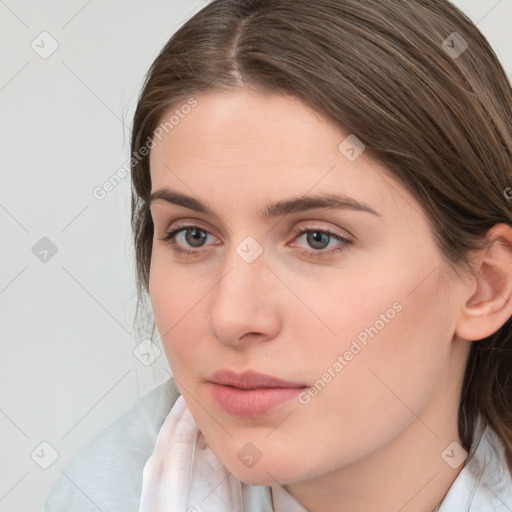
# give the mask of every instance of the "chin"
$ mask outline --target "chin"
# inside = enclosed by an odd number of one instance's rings
[[[299,481],[305,478],[302,470],[300,473],[291,469],[288,462],[287,467],[283,467],[281,463],[272,463],[276,461],[264,461],[264,456],[251,467],[246,467],[237,460],[228,466],[225,464],[226,467],[236,478],[245,483],[258,486],[284,485]]]

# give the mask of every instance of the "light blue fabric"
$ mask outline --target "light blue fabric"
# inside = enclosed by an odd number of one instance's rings
[[[145,463],[153,451],[158,433],[173,404],[179,396],[179,392],[172,378],[145,395],[128,411],[91,441],[65,470],[47,499],[43,512],[137,512],[142,485],[142,472]]]
[[[142,474],[145,463],[153,451],[158,433],[173,404],[180,395],[174,381],[170,379],[143,397],[127,412],[90,442],[64,472],[46,501],[43,512],[137,512],[142,485]],[[503,446],[494,431],[480,421],[468,459],[444,499],[438,512],[512,512],[512,479],[505,462]],[[270,488],[243,484],[244,512],[273,512]]]

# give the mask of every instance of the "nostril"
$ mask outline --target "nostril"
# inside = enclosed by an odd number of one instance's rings
[[[242,337],[241,335],[240,340],[243,340],[247,338],[248,337],[250,338],[255,337],[259,337],[263,336],[263,333],[257,332],[247,332],[249,333],[245,333]]]

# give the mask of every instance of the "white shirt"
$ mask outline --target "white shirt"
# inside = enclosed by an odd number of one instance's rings
[[[179,395],[174,379],[170,379],[143,397],[127,412],[92,440],[65,470],[47,500],[42,512],[137,512],[141,493],[143,468],[153,451],[159,430]],[[490,426],[477,430],[469,455],[442,503],[439,512],[512,512],[512,478],[507,467],[502,443]],[[244,512],[301,512],[305,510],[294,498],[281,487],[276,486],[270,487],[242,484],[244,488]]]

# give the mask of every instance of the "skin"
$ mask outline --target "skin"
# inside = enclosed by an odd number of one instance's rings
[[[349,135],[295,98],[249,89],[238,89],[228,94],[211,92],[196,96],[199,104],[152,148],[150,159],[152,192],[166,187],[207,204],[215,216],[156,199],[150,206],[155,227],[149,289],[156,322],[174,377],[209,446],[228,469],[242,481],[259,485],[282,485],[311,512],[350,511],[428,512],[436,508],[463,466],[451,468],[440,455],[451,442],[458,442],[457,413],[462,379],[471,340],[480,339],[496,331],[512,313],[510,306],[510,227],[497,224],[490,234],[492,240],[502,240],[489,251],[476,254],[474,260],[479,277],[456,278],[436,246],[423,207],[377,162],[364,153],[351,163],[337,147]],[[213,400],[206,379],[217,370],[226,368],[239,372],[251,369],[312,387],[346,351],[359,333],[371,326],[397,302],[402,308],[305,406],[294,399],[255,419],[230,416]],[[296,197],[330,194],[335,190],[370,205],[379,215],[353,210],[316,209],[267,219],[261,212],[272,203]],[[196,252],[186,257],[161,240],[172,228],[194,225],[210,233],[202,247],[189,246],[184,231],[173,239],[176,247]],[[326,249],[311,246],[306,235],[296,235],[296,228],[333,233],[352,241],[347,245],[331,237]],[[250,235],[264,250],[254,262],[246,263],[235,250]],[[250,469],[236,455],[248,441],[255,445],[263,457]]]

